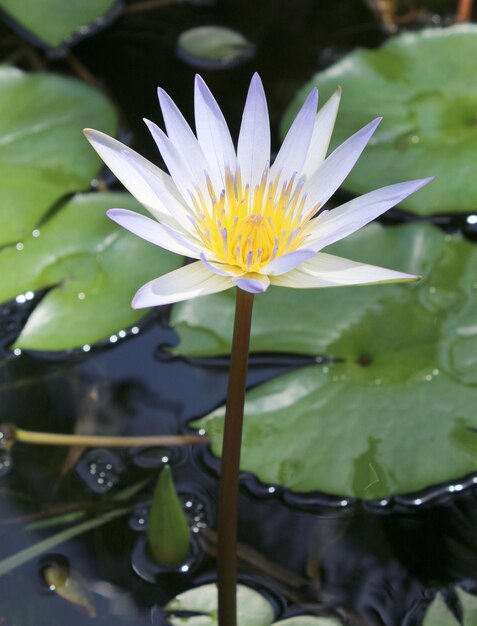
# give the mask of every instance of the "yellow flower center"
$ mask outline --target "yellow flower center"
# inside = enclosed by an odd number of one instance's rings
[[[218,261],[238,267],[246,272],[255,272],[274,259],[297,249],[303,242],[308,231],[306,225],[317,208],[304,214],[305,196],[302,192],[303,182],[295,182],[295,176],[281,184],[278,190],[279,175],[270,181],[268,165],[264,170],[260,184],[250,193],[249,185],[242,186],[240,170],[234,177],[229,169],[225,174],[225,189],[217,196],[209,179],[207,181],[207,196],[199,188],[191,196],[195,211],[193,221],[198,235],[204,244]]]

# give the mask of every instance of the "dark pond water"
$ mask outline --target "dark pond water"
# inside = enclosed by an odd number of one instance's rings
[[[28,528],[28,524],[46,519],[46,512],[105,511],[116,493],[148,478],[152,479],[134,496],[133,510],[107,524],[48,550],[2,577],[0,597],[0,624],[11,626],[84,625],[92,620],[88,602],[81,607],[50,592],[42,574],[49,565],[66,566],[79,577],[80,595],[95,605],[95,623],[103,625],[164,623],[159,607],[179,591],[214,577],[213,534],[216,519],[217,465],[205,446],[192,449],[108,450],[78,450],[17,444],[10,454],[0,449],[0,560],[62,530],[62,526]],[[244,476],[240,504],[240,543],[241,577],[271,595],[279,618],[307,609],[340,617],[352,624],[372,626],[418,625],[436,588],[447,588],[448,601],[453,602],[452,584],[458,582],[470,590],[477,590],[477,503],[472,485],[455,494],[445,487],[420,496],[420,506],[408,499],[368,504],[318,495],[301,498],[259,484],[252,476]],[[108,91],[122,111],[122,129],[130,135],[133,147],[157,162],[158,156],[140,120],[144,117],[160,119],[154,91],[159,84],[167,90],[190,119],[192,112],[192,86],[195,69],[176,56],[176,38],[191,26],[217,24],[237,29],[256,46],[256,57],[231,69],[200,71],[220,101],[233,133],[237,134],[245,93],[252,71],[259,70],[266,84],[275,139],[280,118],[293,93],[317,69],[329,64],[357,45],[376,46],[387,37],[364,4],[356,1],[268,0],[207,2],[199,0],[168,5],[154,10],[125,14],[103,32],[75,46],[74,54]],[[194,417],[204,414],[224,402],[227,376],[226,360],[188,362],[169,357],[163,346],[177,340],[167,326],[167,313],[153,314],[117,343],[94,347],[88,354],[13,355],[8,348],[34,302],[5,305],[0,309],[0,420],[30,430],[132,435],[177,433]],[[209,553],[195,541],[190,558],[180,572],[162,569],[152,562],[145,546],[144,531],[154,478],[164,462],[169,462],[196,537],[208,528]],[[303,358],[262,356],[252,359],[249,386],[308,363]],[[451,3],[437,2],[412,27],[445,19]],[[461,228],[464,220],[442,216],[439,221],[447,228]],[[56,71],[69,71],[65,60],[52,61],[49,66]],[[395,211],[387,221],[401,221],[405,217]]]

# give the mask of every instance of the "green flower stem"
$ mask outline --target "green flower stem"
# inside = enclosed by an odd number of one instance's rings
[[[235,316],[224,427],[222,451],[219,496],[218,537],[218,610],[219,626],[236,626],[237,621],[236,592],[238,503],[240,456],[245,394],[253,303],[254,294],[237,288]]]

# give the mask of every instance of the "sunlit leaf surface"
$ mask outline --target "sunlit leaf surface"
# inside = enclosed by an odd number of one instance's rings
[[[4,0],[0,0],[0,6],[11,19],[15,20],[20,28],[25,31],[44,44],[52,48],[56,48],[74,38],[88,34],[91,29],[100,26],[106,14],[118,4],[118,0]]]
[[[475,57],[477,53],[477,26],[469,24],[442,29],[437,28],[401,35],[391,39],[379,50],[357,49],[326,70],[318,73],[296,96],[284,119],[283,129],[288,127],[312,86],[319,87],[321,102],[325,101],[340,84],[343,89],[342,103],[333,138],[335,146],[378,115],[384,118],[373,139],[344,183],[345,188],[358,193],[366,192],[386,184],[419,177],[435,175],[436,179],[432,184],[407,198],[402,204],[405,208],[421,215],[473,211],[477,205],[477,178],[475,174],[475,148],[477,140],[477,83],[475,79]]]
[[[91,180],[101,168],[101,161],[85,140],[81,130],[86,126],[94,126],[106,132],[114,134],[116,126],[116,113],[105,97],[90,87],[76,80],[48,74],[28,74],[4,65],[0,70],[0,193],[0,245],[20,242],[32,233],[54,202],[66,194],[88,188]]]
[[[174,626],[218,626],[217,607],[217,585],[213,583],[193,588],[182,593],[169,602],[165,609],[171,612],[167,620]],[[271,604],[259,592],[239,584],[237,590],[237,620],[238,626],[269,626],[273,623],[274,613]],[[175,612],[188,612],[192,615],[174,616]]]
[[[144,310],[132,310],[130,304],[132,297],[141,284],[182,265],[182,258],[143,241],[117,226],[106,217],[105,211],[112,207],[142,210],[134,199],[127,193],[91,193],[77,195],[71,200],[40,229],[39,234],[25,238],[22,249],[12,246],[0,250],[0,301],[6,301],[28,292],[53,287],[36,307],[15,344],[18,347],[39,350],[61,350],[93,343],[133,324],[144,316]]]
[[[384,229],[375,224],[329,249],[339,255],[423,275],[422,281],[413,284],[308,290],[272,289],[256,298],[253,322],[252,351],[300,353],[331,357],[341,360],[333,364],[312,366],[291,372],[254,389],[248,395],[241,469],[253,472],[265,483],[281,484],[301,493],[317,490],[329,493],[374,498],[409,492],[477,471],[477,426],[477,362],[474,349],[477,339],[477,248],[459,237],[446,236],[430,225],[418,224]],[[234,293],[225,293],[174,308],[172,321],[182,340],[176,350],[185,355],[223,354],[229,352]],[[220,454],[223,413],[222,408],[194,424],[207,428],[215,454]]]

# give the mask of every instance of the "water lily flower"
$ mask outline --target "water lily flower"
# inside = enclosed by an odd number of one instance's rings
[[[198,76],[195,82],[195,135],[170,97],[160,88],[158,94],[167,134],[152,122],[145,120],[168,169],[169,175],[126,146],[98,131],[86,130],[87,138],[112,171],[155,219],[125,209],[115,208],[108,211],[109,217],[135,234],[170,251],[192,258],[196,261],[149,282],[139,289],[133,301],[134,308],[167,304],[222,291],[235,286],[253,293],[263,292],[271,285],[296,288],[314,288],[414,280],[415,276],[349,260],[322,252],[325,247],[353,233],[427,183],[431,178],[390,185],[356,198],[332,210],[322,210],[325,204],[350,172],[380,121],[379,117],[354,134],[326,157],[340,99],[338,90],[317,113],[318,94],[316,89],[310,93],[290,128],[274,162],[270,163],[270,127],[266,98],[260,78],[255,73],[248,92],[236,151],[222,112],[203,80]]]

